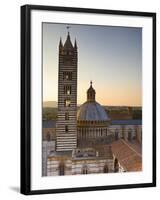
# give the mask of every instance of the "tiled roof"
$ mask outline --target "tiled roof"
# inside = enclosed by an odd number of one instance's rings
[[[113,159],[112,151],[111,150],[111,146],[109,145],[95,145],[95,147],[94,147],[97,152],[98,150],[99,155],[97,156],[101,157],[104,157],[108,159]]]
[[[54,120],[43,120],[43,122],[42,127],[45,128],[55,128],[56,126],[56,121]]]
[[[113,125],[142,125],[142,120],[139,120],[129,119],[127,120],[112,120],[111,123]]]
[[[127,142],[123,140],[119,140],[113,143],[112,144],[112,150],[113,154],[118,160],[118,161],[123,168],[127,171],[141,171],[142,169],[142,157],[140,153],[134,149],[132,145],[131,145]]]

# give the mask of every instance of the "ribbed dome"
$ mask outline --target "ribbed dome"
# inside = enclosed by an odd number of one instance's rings
[[[86,102],[80,106],[80,107],[77,113],[77,120],[80,121],[105,121],[109,120],[109,118],[104,108],[98,103],[96,101],[92,102],[86,101],[88,102]]]

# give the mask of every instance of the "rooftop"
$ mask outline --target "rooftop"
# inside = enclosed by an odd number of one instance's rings
[[[121,139],[122,140],[115,141],[117,142],[112,143],[112,151],[114,155],[118,160],[120,164],[124,169],[124,170],[129,171],[141,171],[142,169],[142,156],[139,150],[138,152],[137,149],[132,145],[130,145],[130,143],[125,141]]]
[[[128,120],[111,120],[111,124],[114,125],[142,125],[142,120],[126,119]]]
[[[98,116],[100,115],[98,113],[100,112],[95,112],[94,111],[93,107],[94,108],[98,109],[97,108],[99,109],[99,106],[89,106],[93,108],[92,109],[88,109],[90,110],[93,111],[88,113],[86,110],[86,112],[78,113],[78,117],[83,118],[85,120],[89,120],[91,117],[92,121],[94,117],[95,118],[97,119],[100,118],[102,120],[106,119],[102,117],[103,115]],[[131,119],[127,120],[111,120],[111,125],[142,125],[142,120],[138,120]],[[55,128],[56,126],[56,120],[43,120],[43,128]],[[97,117],[96,113],[98,114],[98,115]],[[100,113],[102,114],[104,112]],[[88,106],[87,104],[86,106]],[[82,116],[79,116],[80,115]]]
[[[111,159],[113,158],[112,154],[111,147],[110,145],[96,145],[90,148],[78,148],[73,151],[72,158],[75,159],[81,160],[86,159]]]

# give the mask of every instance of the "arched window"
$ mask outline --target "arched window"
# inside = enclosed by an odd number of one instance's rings
[[[101,129],[101,136],[103,136],[103,129]]]
[[[84,166],[83,166],[82,170],[82,174],[88,174],[88,169],[86,165]]]
[[[61,162],[59,166],[59,174],[60,176],[66,174],[64,173],[65,171],[65,167],[63,162]]]
[[[65,125],[65,132],[68,132],[69,131],[68,126],[69,125]]]
[[[67,111],[65,114],[65,120],[69,120],[69,113]]]
[[[128,140],[131,141],[132,139],[132,129],[129,129],[128,134]]]
[[[106,137],[107,135],[107,128],[106,130]]]
[[[64,94],[70,95],[71,93],[71,85],[64,85]]]
[[[108,173],[108,166],[106,164],[103,169],[103,173]]]
[[[64,106],[66,107],[70,107],[71,105],[71,100],[69,99],[65,99],[64,102]]]
[[[118,130],[116,128],[115,135],[115,140],[118,140]]]
[[[119,159],[115,158],[114,165],[114,172],[118,172],[119,171],[119,167],[118,160]]]
[[[63,72],[63,80],[72,80],[72,72]]]
[[[125,128],[126,127],[122,126],[122,139],[125,139]]]

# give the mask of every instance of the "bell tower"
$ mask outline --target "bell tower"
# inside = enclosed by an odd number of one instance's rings
[[[68,32],[67,38],[64,44],[63,46],[63,44],[61,39],[60,38],[59,47],[59,62],[58,83],[58,117],[56,125],[56,151],[70,151],[76,148],[77,146],[77,59],[78,61],[77,54],[77,44],[75,39],[74,47],[73,45],[70,38],[70,33]]]

